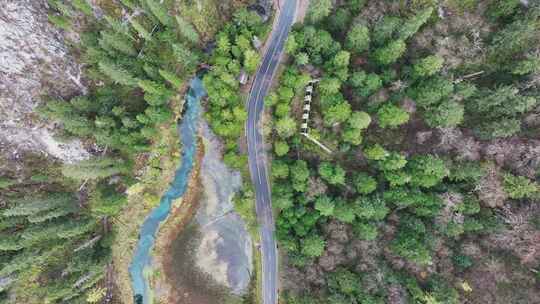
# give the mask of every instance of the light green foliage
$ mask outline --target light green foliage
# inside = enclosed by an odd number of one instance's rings
[[[358,24],[354,24],[350,29],[347,34],[346,38],[345,47],[349,50],[354,53],[360,53],[367,50],[369,47],[370,41],[369,30],[366,25]]]
[[[335,185],[344,185],[345,183],[345,172],[339,165],[335,165],[335,166],[330,163],[326,162],[323,162],[319,164],[318,172],[322,178],[330,183],[330,184]]]
[[[158,71],[160,75],[172,85],[174,89],[179,89],[181,88],[183,84],[183,80],[174,73],[171,72],[163,69],[161,69]]]
[[[48,21],[50,22],[55,26],[59,28],[68,31],[66,30],[71,30],[71,25],[72,27],[71,21],[67,18],[63,16],[51,14],[49,14],[48,17]]]
[[[292,118],[287,116],[280,119],[276,122],[275,127],[278,134],[281,138],[287,138],[292,136],[296,131],[296,121]]]
[[[413,74],[418,77],[426,77],[431,76],[439,72],[443,66],[444,60],[441,56],[432,55],[421,59],[413,67]]]
[[[119,159],[102,157],[83,161],[75,164],[64,164],[62,167],[62,174],[67,177],[78,180],[95,179],[101,179],[120,174],[127,173],[129,168],[125,161]]]
[[[353,224],[353,231],[358,238],[363,240],[370,241],[375,240],[378,236],[378,228],[374,224],[367,222],[357,222]]]
[[[315,209],[319,211],[321,215],[326,216],[332,216],[334,213],[334,204],[333,200],[329,197],[325,195],[324,195],[317,198],[314,205]]]
[[[333,5],[331,0],[314,0],[309,2],[309,7],[306,18],[312,23],[315,23],[320,22],[323,18],[327,17],[330,13]]]
[[[302,254],[309,257],[317,257],[321,256],[323,252],[326,245],[326,244],[325,240],[321,237],[317,235],[313,235],[303,240],[302,247]]]
[[[396,40],[387,44],[386,46],[376,49],[373,55],[376,62],[382,65],[388,65],[396,62],[400,58],[402,57],[406,49],[406,43],[402,40]]]
[[[120,66],[112,62],[105,62],[103,61],[98,64],[100,71],[108,77],[115,83],[128,86],[136,86],[138,82],[138,79],[131,75],[127,70]]]
[[[523,176],[517,176],[510,174],[505,174],[503,178],[503,186],[505,191],[510,198],[517,199],[530,198],[537,193],[540,189],[538,184]]]
[[[307,53],[303,52],[300,52],[295,56],[295,60],[296,64],[300,66],[305,65],[309,63],[309,56]]]
[[[377,112],[380,127],[383,128],[389,127],[390,128],[395,128],[408,122],[410,117],[409,113],[397,106],[392,104],[384,104]]]
[[[325,123],[329,126],[347,121],[351,114],[351,107],[349,103],[344,101],[331,106],[325,110],[323,112]]]
[[[83,13],[88,16],[93,16],[93,11],[92,7],[88,4],[87,0],[72,0],[71,4],[77,9]]]
[[[341,82],[336,78],[323,77],[325,78],[322,78],[318,85],[319,91],[320,91],[322,95],[326,95],[327,96],[332,95],[338,93],[341,87]]]
[[[195,44],[199,43],[200,39],[198,32],[195,29],[192,24],[185,20],[182,16],[176,14],[175,18],[178,26],[178,29],[184,38],[188,40],[190,42],[194,44]]]
[[[136,18],[130,18],[129,20],[132,26],[138,34],[139,36],[140,37],[146,40],[151,40],[152,38],[152,34],[146,29],[144,25],[139,22]]]
[[[367,73],[363,71],[359,71],[353,73],[349,79],[350,84],[352,85],[355,90],[360,96],[367,97],[371,95],[381,88],[383,84],[381,78],[377,74],[371,73]]]
[[[272,163],[272,168],[271,172],[273,178],[287,178],[289,175],[289,167],[285,162],[278,160],[273,160]]]
[[[371,193],[377,189],[377,181],[372,177],[365,173],[361,172],[357,174],[356,174],[354,179],[354,183],[358,192],[362,194],[367,194]]]
[[[17,184],[16,180],[12,179],[8,177],[1,176],[0,179],[0,189],[7,189],[12,186]]]
[[[432,187],[440,183],[444,177],[445,177],[449,174],[449,170],[446,167],[444,161],[432,155],[423,155],[419,156],[416,156],[411,159],[408,164],[407,167],[410,171],[412,185],[419,186],[427,188]]]
[[[364,155],[367,159],[372,160],[382,160],[388,156],[389,154],[380,144],[376,144],[371,146],[364,149]]]
[[[102,48],[111,52],[117,51],[126,55],[131,56],[136,56],[137,52],[132,43],[126,36],[115,32],[103,31],[101,33],[101,37],[99,41],[100,45]]]
[[[171,26],[173,23],[172,17],[168,14],[168,8],[163,5],[163,3],[157,0],[143,0],[141,1],[145,1],[146,5],[147,5],[151,12],[160,22],[162,24],[166,26]]]
[[[146,80],[140,80],[138,83],[139,87],[146,93],[153,95],[164,96],[168,97],[172,96],[173,92],[172,92],[166,88],[163,84],[155,82],[156,81]]]
[[[392,171],[402,169],[407,163],[405,156],[399,153],[395,152],[390,152],[385,158],[381,160],[379,164],[380,168],[384,171]]]
[[[460,125],[463,120],[464,114],[464,106],[461,104],[450,100],[446,100],[441,103],[435,107],[425,111],[424,117],[428,125],[432,127],[454,127]]]
[[[411,177],[407,172],[401,171],[385,171],[384,174],[385,179],[389,182],[391,187],[401,186],[406,184],[410,182],[411,178]]]
[[[355,219],[355,215],[354,210],[351,205],[346,202],[345,201],[340,199],[336,201],[334,211],[334,217],[341,222],[350,224],[354,222]]]
[[[193,67],[199,59],[197,55],[193,52],[186,46],[182,44],[178,43],[174,43],[176,44],[172,44],[172,46],[173,54],[179,64],[180,63],[185,68]]]
[[[294,55],[296,52],[298,48],[298,44],[296,41],[295,37],[295,33],[290,33],[286,41],[285,46],[285,52],[290,55]]]
[[[250,49],[244,52],[244,67],[246,68],[247,72],[251,74],[255,72],[258,66],[261,59],[259,54],[253,50]]]
[[[350,143],[354,145],[359,145],[362,141],[362,131],[368,127],[371,122],[371,117],[365,112],[358,111],[354,111],[349,118],[347,126],[343,134],[343,140]]]
[[[357,217],[364,220],[372,220],[376,221],[383,220],[390,211],[386,205],[384,200],[377,196],[371,197],[362,197],[356,200],[354,207],[354,212]]]
[[[274,150],[277,156],[282,156],[287,154],[289,150],[289,148],[288,144],[284,141],[278,141],[274,143]]]

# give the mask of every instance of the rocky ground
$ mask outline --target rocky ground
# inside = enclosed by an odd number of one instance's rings
[[[81,68],[69,53],[62,34],[47,21],[47,8],[45,0],[0,0],[0,138],[0,152],[16,155],[24,151],[40,152],[65,161],[74,161],[83,159],[89,156],[79,140],[60,141],[54,137],[55,124],[41,122],[34,112],[35,107],[42,102],[43,96],[48,95],[58,98],[64,98],[83,93],[86,89],[81,80]]]
[[[245,223],[234,210],[232,199],[236,192],[241,188],[242,184],[240,173],[231,171],[222,161],[219,141],[205,123],[201,123],[201,133],[205,142],[206,152],[202,162],[201,179],[204,186],[204,193],[200,208],[196,216],[202,235],[201,243],[197,251],[197,265],[204,271],[212,275],[215,280],[229,287],[234,294],[243,294],[248,287],[252,270],[252,241],[246,229]]]

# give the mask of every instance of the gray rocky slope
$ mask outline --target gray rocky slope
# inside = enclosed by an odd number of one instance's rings
[[[69,53],[64,41],[64,36],[47,21],[47,9],[46,0],[0,0],[0,153],[8,153],[15,156],[22,151],[29,151],[46,154],[52,157],[69,162],[87,158],[88,154],[79,140],[61,141],[54,138],[54,129],[58,126],[41,121],[34,112],[35,107],[43,101],[43,96],[53,96],[59,98],[64,98],[83,93],[85,88],[81,81],[81,68]]]

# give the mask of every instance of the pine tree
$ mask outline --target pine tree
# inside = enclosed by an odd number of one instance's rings
[[[142,0],[146,3],[151,12],[160,22],[162,24],[166,26],[171,26],[172,24],[172,19],[170,15],[169,17],[168,10],[162,3],[161,3],[156,0]]]
[[[198,56],[196,54],[189,50],[189,48],[184,45],[176,43],[172,45],[173,53],[177,61],[182,64],[183,68],[188,70],[194,67],[196,64],[198,60]]]
[[[385,46],[381,48],[376,49],[374,53],[374,59],[381,65],[388,65],[393,63],[397,61],[404,53],[406,49],[406,43],[402,40],[396,40],[391,42]]]
[[[131,24],[140,37],[146,40],[152,40],[152,34],[140,23],[135,19],[137,18],[131,18],[130,21]]]
[[[100,46],[104,49],[109,51],[109,52],[113,53],[117,51],[123,54],[131,56],[136,56],[137,52],[133,45],[131,41],[123,35],[118,33],[114,33],[107,31],[102,31],[99,41]]]
[[[182,87],[183,81],[183,80],[176,75],[176,74],[169,71],[168,70],[160,69],[159,72],[160,75],[172,85],[174,89],[179,89]]]
[[[199,34],[198,33],[195,29],[192,24],[183,19],[180,15],[176,15],[175,18],[177,22],[178,26],[178,28],[183,37],[187,39],[189,41],[194,44],[198,44],[200,40]]]
[[[64,176],[78,180],[95,179],[103,179],[114,175],[128,173],[128,165],[121,159],[102,157],[103,158],[96,158],[87,160],[74,164],[64,164],[62,168],[62,172]]]
[[[398,38],[401,40],[405,40],[411,37],[419,30],[422,25],[426,23],[431,16],[434,8],[430,7],[420,12],[419,13],[405,21],[398,30]]]
[[[3,216],[11,217],[12,216],[30,216],[35,215],[39,213],[51,210],[69,205],[73,200],[73,196],[67,193],[60,193],[56,194],[50,194],[46,196],[38,197],[31,197],[25,198],[15,201],[15,205],[3,211]]]
[[[122,67],[116,64],[111,61],[99,61],[98,66],[100,71],[107,76],[115,83],[116,83],[128,86],[136,86],[139,80],[133,76],[126,70]]]

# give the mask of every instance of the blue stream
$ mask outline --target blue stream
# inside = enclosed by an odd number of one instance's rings
[[[158,206],[154,208],[144,221],[140,230],[139,240],[131,263],[129,269],[134,297],[135,304],[151,304],[149,283],[144,274],[145,267],[147,270],[151,265],[151,252],[155,242],[155,237],[160,225],[169,215],[173,201],[181,196],[185,193],[189,179],[194,163],[197,147],[197,130],[199,122],[200,112],[200,99],[206,95],[201,79],[197,76],[191,80],[190,86],[185,98],[185,105],[186,109],[179,127],[179,131],[183,149],[181,164],[177,170],[174,179],[169,188],[162,197]]]

